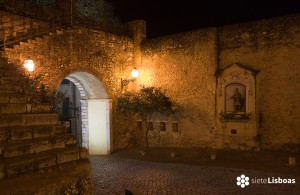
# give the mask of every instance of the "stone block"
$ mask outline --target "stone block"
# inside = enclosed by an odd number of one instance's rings
[[[11,132],[11,140],[15,141],[16,140],[21,140],[32,139],[32,129],[30,128],[24,128],[20,129],[12,129]]]
[[[10,97],[10,103],[26,103],[27,101],[27,96],[26,96],[23,94],[11,94]]]
[[[57,153],[57,163],[59,164],[67,162],[74,161],[79,159],[79,152],[77,148],[73,148],[75,149],[70,149]]]
[[[18,83],[22,82],[22,78],[20,77],[14,76],[12,77],[2,77],[1,84],[6,85],[18,85]]]
[[[65,137],[56,137],[54,138],[49,140],[53,148],[65,148],[66,146],[65,141],[66,143],[66,141]]]
[[[80,192],[77,194],[92,194],[91,182],[90,173],[90,165],[88,161],[85,161],[74,164],[72,163],[61,164],[61,168],[55,167],[51,168],[49,172],[39,172],[33,173],[23,174],[0,183],[1,194],[56,194],[75,194],[71,192]]]
[[[12,77],[18,74],[16,70],[17,69],[13,69],[11,70],[6,70],[5,72],[5,76],[8,77]]]
[[[6,176],[5,167],[4,163],[0,163],[0,180],[4,179]]]
[[[10,130],[9,130],[6,128],[1,128],[0,131],[0,142],[3,142],[9,139],[10,137],[10,132],[11,134]]]
[[[5,146],[4,149],[3,154],[4,158],[8,158],[12,157],[25,155],[30,154],[30,145],[28,143],[24,144],[25,143],[19,144],[19,143],[17,144],[13,144]]]
[[[48,104],[32,104],[32,110],[30,110],[34,113],[46,113],[50,112],[50,105]]]
[[[0,94],[9,94],[20,93],[24,90],[20,87],[18,86],[16,86],[0,85],[0,92],[1,92]]]
[[[56,126],[54,129],[54,134],[64,134],[68,131],[67,130],[66,126],[60,125],[61,126]]]
[[[9,103],[9,95],[7,94],[0,94],[0,103]]]
[[[48,137],[54,135],[55,127],[51,126],[43,126],[41,127],[34,127],[33,130],[33,138],[36,138],[34,139],[39,138]]]
[[[0,115],[0,119],[1,123],[0,122],[0,127],[22,126],[41,125],[57,125],[58,123],[58,116],[55,114],[50,114],[46,113],[48,114],[10,114]]]
[[[37,140],[39,141],[34,141],[31,143],[30,150],[30,154],[37,153],[50,150],[54,147],[51,146],[53,145],[49,143],[49,140]]]
[[[83,159],[88,159],[89,157],[89,151],[85,148],[80,148],[79,153],[80,151],[80,158]]]
[[[39,169],[47,167],[54,166],[56,165],[56,157],[53,155],[52,155],[47,158],[41,160],[41,159],[38,160],[38,164],[37,166]]]
[[[0,106],[1,114],[5,114],[18,113],[26,113],[26,104],[5,104]]]
[[[24,158],[19,158],[18,160],[12,161],[11,160],[13,159],[9,159],[6,163],[7,165],[6,170],[7,168],[7,176],[10,177],[26,172],[31,171],[37,171],[41,169],[46,167],[55,166],[56,164],[56,158],[54,155],[48,154],[42,154],[44,155],[32,156]]]
[[[67,136],[66,135],[65,144],[69,146],[72,145],[76,145],[77,144],[77,140],[75,136]]]

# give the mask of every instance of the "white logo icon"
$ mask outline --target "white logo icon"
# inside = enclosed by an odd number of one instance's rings
[[[237,177],[237,185],[241,187],[242,188],[244,188],[249,185],[249,177],[246,177],[243,173],[241,176]]]

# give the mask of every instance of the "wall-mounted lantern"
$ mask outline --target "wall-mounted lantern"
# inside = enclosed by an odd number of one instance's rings
[[[33,60],[25,60],[24,63],[24,67],[28,70],[26,71],[33,72],[34,70],[34,64]]]
[[[121,83],[121,87],[123,90],[123,87],[128,85],[130,82],[134,82],[137,77],[138,77],[139,73],[139,72],[135,67],[131,72],[132,79],[125,79],[123,80],[122,78]]]

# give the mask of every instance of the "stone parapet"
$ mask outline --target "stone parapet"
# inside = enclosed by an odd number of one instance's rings
[[[1,123],[0,122],[0,127],[4,127],[21,126],[25,126],[44,125],[56,125],[59,123],[58,120],[58,115],[54,114],[45,113],[41,114],[6,114],[0,115],[0,119]]]
[[[25,174],[17,177],[9,178],[4,180],[0,180],[0,184],[1,194],[5,195],[10,194],[83,194],[87,195],[92,194],[91,182],[90,165],[89,160],[83,160],[73,163],[64,163],[57,166],[46,169],[42,172]],[[0,165],[0,171],[1,169],[1,163]],[[0,174],[1,177],[1,171]]]

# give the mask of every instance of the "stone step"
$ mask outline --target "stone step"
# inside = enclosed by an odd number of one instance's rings
[[[46,104],[38,103],[33,104],[19,103],[0,103],[0,114],[16,114],[35,113],[49,113],[50,111],[50,105],[45,103]]]
[[[21,45],[13,45],[13,49],[15,49],[15,50],[21,47],[19,46]]]
[[[19,93],[23,93],[23,88],[21,87],[16,86],[10,87],[12,88],[5,86],[1,86],[0,84],[0,94],[12,94]]]
[[[50,37],[50,35],[46,35],[48,34],[41,36],[45,39],[51,38]]]
[[[34,95],[34,91],[30,88],[27,88],[22,85],[22,83],[18,83],[18,85],[12,85],[0,84],[0,94],[19,94]]]
[[[76,146],[77,142],[76,138],[72,135],[60,135],[58,136],[53,136],[44,138],[40,138],[29,140],[16,141],[9,143],[5,142],[0,145],[0,147],[1,153],[0,158],[4,159],[21,156],[26,156],[26,155],[38,153],[48,151],[55,149],[64,148],[69,147]]]
[[[32,101],[32,96],[28,94],[12,93],[6,94],[8,93],[3,93],[5,94],[0,94],[0,104],[15,103],[26,103]],[[9,89],[9,87],[8,85],[6,89]],[[0,84],[0,88],[1,90],[1,86]]]
[[[56,34],[61,35],[63,35],[63,32],[65,31],[61,30],[56,30]]]
[[[50,105],[47,103],[35,103],[31,105],[31,113],[50,113]]]
[[[30,43],[22,41],[18,44],[21,46],[29,46],[30,44]]]
[[[13,64],[14,63],[19,63],[20,61],[19,62],[20,54],[17,50],[13,50],[8,52],[6,50],[5,55],[5,56],[8,60],[8,62]]]
[[[27,48],[25,45],[14,45],[14,48],[13,49],[19,54],[23,52],[24,51],[25,52]]]
[[[4,48],[4,57],[7,58],[8,58],[9,55],[17,52],[16,51],[16,50],[12,49],[14,48],[9,48],[8,47]],[[9,58],[8,61],[9,63]]]
[[[88,153],[87,149],[83,148],[75,147],[69,147],[71,148],[56,149],[51,151],[45,152],[23,156],[22,158],[18,157],[7,159],[5,159],[0,162],[0,175],[0,179],[5,179],[17,176],[25,173],[30,171],[35,172],[41,171],[47,168],[69,162],[81,160],[88,159]]]
[[[8,62],[6,58],[0,57],[0,67],[1,65],[2,64],[7,64]]]
[[[37,41],[32,39],[28,39],[27,41],[32,45],[36,44]]]
[[[17,75],[19,75],[19,73],[15,67],[13,67],[9,64],[6,65],[11,67],[9,68],[5,67],[1,67],[1,64],[0,67],[0,77],[9,77]]]
[[[25,103],[22,103],[18,104],[0,104],[0,114],[5,114],[22,113],[30,113],[31,109],[27,109],[27,104]]]
[[[0,83],[1,85],[16,86],[14,85],[21,86],[19,85],[25,82],[25,79],[22,77],[18,75],[16,76],[2,76],[0,79]]]
[[[43,40],[43,38],[39,37],[35,37],[35,40],[38,42],[42,42]]]
[[[49,125],[45,126],[33,126],[25,127],[21,126],[13,127],[0,127],[0,143],[17,141],[34,139],[48,137],[56,135],[59,135],[67,133],[67,129],[66,126],[62,125]]]
[[[5,114],[1,115],[0,113],[0,127],[22,126],[30,126],[49,125],[55,125],[59,124],[58,117],[58,115],[54,114],[46,113],[43,113],[39,114]]]
[[[11,178],[0,180],[1,195],[16,194],[14,195],[25,194],[92,194],[91,183],[90,165],[89,160],[81,160],[62,164],[61,165],[52,167],[47,170],[38,173],[34,172],[26,174]]]
[[[0,62],[0,70],[11,71],[16,70],[17,65],[11,63],[5,62]]]
[[[24,156],[22,158],[18,157],[9,159],[5,159],[0,162],[2,169],[0,168],[1,172],[0,175],[0,179],[4,179],[16,176],[26,172],[33,171],[37,171],[41,170],[46,167],[55,166],[56,164],[56,156],[50,153],[38,153],[40,154],[36,154]]]

